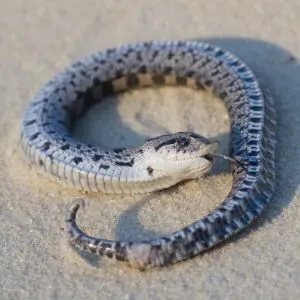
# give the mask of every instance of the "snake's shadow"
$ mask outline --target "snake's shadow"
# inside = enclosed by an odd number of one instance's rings
[[[300,92],[300,66],[297,59],[286,50],[278,46],[268,42],[243,38],[232,38],[223,38],[199,39],[199,41],[205,41],[222,47],[230,51],[239,57],[259,76],[262,81],[270,90],[274,98],[277,115],[277,133],[276,168],[276,187],[272,201],[268,207],[255,223],[241,233],[229,240],[234,241],[246,235],[250,232],[280,216],[281,212],[288,206],[293,199],[300,182],[300,178],[299,174],[300,170],[300,149],[298,140],[300,136],[300,105],[298,99]],[[138,218],[139,213],[143,206],[149,199],[149,197],[145,197],[137,204],[122,213],[118,219],[118,223],[115,232],[116,238],[120,240],[143,236],[144,239],[151,237],[157,237],[162,234],[144,227],[140,222]],[[229,133],[216,138],[221,140],[221,144],[225,147],[229,139]],[[215,172],[225,171],[228,170],[225,163],[221,163]]]

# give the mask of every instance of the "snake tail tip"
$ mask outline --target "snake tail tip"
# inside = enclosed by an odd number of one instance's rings
[[[85,202],[84,200],[80,198],[81,199],[75,199],[71,204],[68,210],[66,217],[66,222],[74,221],[76,218],[77,213],[80,208],[83,209],[85,208]]]
[[[86,204],[84,200],[85,199],[79,198],[78,199],[74,199],[72,203],[71,204],[71,210],[75,208],[76,207],[78,207],[77,210],[80,208],[83,209],[85,208]]]

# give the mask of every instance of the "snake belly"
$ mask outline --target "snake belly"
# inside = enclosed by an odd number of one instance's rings
[[[226,240],[250,224],[266,207],[273,193],[275,180],[275,133],[276,121],[272,98],[262,87],[250,69],[240,60],[230,53],[218,47],[205,43],[184,41],[156,42],[152,41],[126,45],[90,55],[74,64],[53,78],[39,91],[30,104],[24,116],[22,134],[22,146],[30,162],[53,177],[77,188],[93,192],[116,193],[142,193],[165,188],[176,183],[158,175],[151,176],[145,171],[138,171],[134,168],[139,149],[104,149],[83,143],[75,139],[70,132],[74,120],[92,106],[105,98],[108,94],[122,92],[129,89],[160,85],[176,85],[187,86],[198,90],[209,89],[224,101],[230,117],[231,127],[231,157],[243,162],[244,168],[233,164],[233,186],[225,200],[214,210],[206,216],[190,225],[169,235],[149,241],[115,241],[92,237],[85,234],[77,226],[75,220],[80,203],[75,204],[66,222],[71,243],[87,251],[128,263],[133,267],[163,266],[190,258]]]

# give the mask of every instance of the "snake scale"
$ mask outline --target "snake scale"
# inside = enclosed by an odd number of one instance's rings
[[[218,47],[205,43],[189,41],[176,41],[164,42],[153,41],[131,44],[109,49],[86,57],[78,61],[51,79],[36,95],[26,111],[23,122],[22,145],[30,163],[61,181],[83,190],[107,193],[141,193],[164,189],[186,179],[198,178],[211,168],[217,148],[215,143],[193,132],[181,132],[165,135],[148,140],[141,146],[134,148],[104,149],[78,141],[71,135],[73,121],[92,106],[111,94],[125,91],[134,88],[163,85],[177,85],[186,86],[199,90],[210,90],[225,102],[231,121],[231,138],[230,157],[242,164],[232,164],[233,183],[232,188],[225,200],[214,210],[206,216],[190,225],[169,235],[151,240],[137,241],[114,241],[89,236],[79,229],[76,223],[76,214],[83,203],[78,201],[73,204],[67,215],[66,225],[70,243],[86,251],[125,262],[134,267],[142,269],[153,266],[163,266],[187,259],[205,251],[226,240],[250,224],[266,207],[273,193],[275,181],[275,133],[276,121],[272,98],[262,87],[260,83],[249,68],[239,59],[230,53]]]

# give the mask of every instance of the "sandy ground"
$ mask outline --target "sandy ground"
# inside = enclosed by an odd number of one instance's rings
[[[189,0],[157,1],[107,0],[65,1],[11,0],[0,3],[0,87],[1,91],[0,142],[0,205],[1,237],[0,273],[1,299],[248,299],[300,299],[300,196],[299,192],[300,154],[300,69],[299,60],[300,42],[298,33],[300,8],[300,2],[296,0],[213,1]],[[225,245],[196,258],[167,268],[140,272],[119,264],[112,263],[75,252],[66,244],[62,230],[66,206],[74,197],[83,196],[80,192],[59,185],[39,176],[25,164],[19,145],[20,124],[24,110],[34,94],[45,81],[76,59],[93,52],[127,42],[151,39],[196,39],[209,41],[230,50],[245,60],[262,79],[274,95],[278,117],[278,132],[277,185],[273,202],[256,224]],[[191,129],[209,137],[220,138],[224,153],[228,148],[228,116],[222,103],[210,95],[198,93],[185,89],[163,88],[130,92],[99,105],[76,124],[75,133],[78,138],[106,146],[137,145],[147,138],[163,133]],[[198,219],[221,202],[230,188],[231,176],[226,165],[220,164],[215,167],[213,174],[202,180],[185,183],[169,190],[154,194],[137,196],[84,195],[89,203],[85,213],[80,215],[80,223],[87,232],[110,238],[152,237],[171,232]]]

